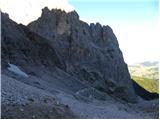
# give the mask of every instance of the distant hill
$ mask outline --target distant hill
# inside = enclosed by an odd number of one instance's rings
[[[149,61],[145,61],[147,62],[143,62],[139,64],[142,65],[146,67],[155,67],[153,66],[158,67],[158,61],[151,62]]]
[[[158,80],[159,78],[159,70],[158,66],[159,68],[157,60],[156,62],[152,62],[146,61],[148,62],[138,63],[134,64],[129,66],[129,70],[131,75],[134,76],[143,77],[151,79]]]
[[[150,92],[157,93],[159,93],[159,68],[158,63],[156,60],[155,62],[145,61],[147,62],[137,63],[129,66],[129,71],[133,80],[145,89]]]

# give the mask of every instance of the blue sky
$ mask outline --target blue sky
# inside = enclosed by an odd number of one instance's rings
[[[88,23],[94,23],[98,22],[104,25],[108,25],[111,26],[118,39],[120,47],[123,53],[125,61],[129,64],[150,60],[151,61],[158,60],[160,56],[159,57],[160,49],[158,45],[158,0],[69,0],[69,3],[74,6],[75,10],[77,11],[79,15],[81,20],[85,21]]]
[[[70,0],[70,3],[74,6],[76,11],[80,14],[80,18],[89,21],[97,21],[104,23],[102,24],[107,24],[115,22],[115,23],[120,22],[134,23],[137,22],[137,23],[144,22],[155,22],[156,17],[157,19],[158,11],[158,0],[138,0],[140,1],[132,0],[109,0],[92,0],[94,1],[88,0]]]

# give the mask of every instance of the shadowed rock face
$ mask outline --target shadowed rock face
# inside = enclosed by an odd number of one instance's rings
[[[32,73],[37,74],[36,69],[37,67],[37,72],[41,70],[42,74],[44,69],[55,75],[55,67],[59,69],[59,74],[63,74],[62,78],[67,80],[71,84],[72,82],[75,90],[88,86],[89,87],[93,87],[100,91],[106,92],[111,95],[129,102],[136,102],[136,96],[134,92],[127,66],[124,62],[122,52],[120,51],[117,39],[112,30],[109,26],[102,26],[98,23],[89,25],[86,23],[80,20],[78,14],[74,11],[69,13],[59,10],[48,10],[48,8],[44,8],[42,11],[42,16],[38,20],[31,23],[27,27],[20,24],[18,24],[11,20],[9,18],[6,14],[1,13],[2,19],[2,73],[8,67],[8,63],[16,64],[22,68],[27,73]],[[44,77],[40,72],[39,74],[40,76]],[[81,84],[77,81],[77,80],[81,80]],[[61,82],[58,79],[57,82]],[[75,83],[72,81],[75,80]]]
[[[29,66],[27,65],[33,66],[46,65],[50,65],[51,68],[54,68],[56,66],[61,67],[62,66],[55,51],[53,47],[50,46],[47,40],[32,32],[26,27],[22,25],[19,25],[13,21],[9,19],[9,17],[5,14],[2,13],[1,15],[2,21],[2,36],[1,40],[2,60],[2,68],[5,67],[3,68],[7,67],[8,63],[12,63],[25,67]]]
[[[86,23],[80,20],[78,14],[74,11],[69,13],[59,10],[54,10],[54,9],[50,11],[48,8],[43,8],[41,17],[37,20],[29,24],[28,28],[34,32],[45,38],[50,45],[56,52],[62,70],[84,82],[84,83],[97,89],[101,91],[106,92],[112,95],[130,102],[136,102],[136,96],[134,92],[130,76],[128,70],[127,66],[124,61],[122,53],[119,48],[117,39],[112,30],[109,26],[102,26],[98,23],[89,25]]]
[[[146,90],[139,85],[133,80],[132,80],[135,92],[137,95],[146,100],[150,100],[157,99],[159,98],[159,94],[155,93],[151,93]]]

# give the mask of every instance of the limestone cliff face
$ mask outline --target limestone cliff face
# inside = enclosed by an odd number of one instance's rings
[[[36,34],[32,32],[25,26],[16,23],[9,18],[7,14],[1,13],[2,31],[1,42],[1,46],[2,66],[2,72],[8,65],[8,63],[10,63],[25,67],[31,67],[43,65],[45,66],[46,65],[50,66],[52,68],[58,65],[59,67],[62,66],[54,49],[49,45],[48,41],[37,34]]]
[[[61,64],[61,69],[71,75],[79,79],[86,84],[95,88],[99,90],[107,93],[122,99],[132,102],[136,102],[136,96],[134,92],[127,66],[124,61],[122,53],[119,47],[117,39],[112,30],[109,26],[103,26],[98,23],[89,25],[86,23],[80,20],[78,14],[74,11],[69,13],[59,10],[50,10],[47,8],[43,8],[41,17],[37,20],[29,24],[28,27],[31,31],[38,34],[46,39],[49,43],[51,47],[55,49],[58,58]]]

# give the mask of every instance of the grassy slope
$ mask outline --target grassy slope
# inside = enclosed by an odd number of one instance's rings
[[[136,65],[129,66],[129,71],[131,75],[132,79],[145,89],[150,92],[155,93],[159,93],[159,79],[158,81],[159,77],[158,66],[144,66],[140,64],[136,64]]]
[[[159,81],[151,79],[145,78],[134,76],[132,76],[132,79],[145,89],[150,92],[155,93],[159,93]]]

